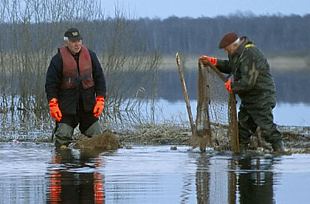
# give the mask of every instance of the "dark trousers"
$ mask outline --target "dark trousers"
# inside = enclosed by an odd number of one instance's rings
[[[93,114],[94,113],[89,112],[87,113],[83,112],[79,112],[79,114],[75,115],[64,115],[60,123],[64,123],[72,127],[73,128],[77,127],[78,123],[79,125],[79,129],[84,135],[84,133],[91,125],[97,121],[98,121],[98,118],[94,117]]]
[[[65,114],[63,114],[63,118],[61,120],[57,125],[57,128],[55,134],[55,144],[56,146],[67,145],[72,142],[72,136],[74,132],[74,128],[76,128],[79,124],[79,129],[81,133],[89,136],[93,136],[94,135],[85,134],[85,133],[94,123],[98,121],[98,118],[94,117],[93,113],[91,112],[86,112],[82,109],[79,109],[75,115]],[[96,134],[98,134],[100,128],[98,124],[96,124],[96,126],[95,130],[89,132]],[[81,99],[80,102],[79,107],[83,107],[82,104]]]
[[[258,126],[259,128],[260,126],[262,137],[268,142],[272,144],[278,141],[282,140],[282,137],[276,126],[273,121],[273,115],[272,110],[274,106],[273,104],[266,105],[266,103],[264,106],[256,105],[251,106],[247,106],[241,105],[238,114],[239,139],[241,144],[248,144],[250,140],[250,136],[254,134]]]

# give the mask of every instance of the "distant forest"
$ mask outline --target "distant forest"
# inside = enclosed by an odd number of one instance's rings
[[[115,33],[118,32],[117,41],[124,42],[120,44],[122,52],[130,54],[142,52],[152,52],[156,51],[162,55],[174,54],[177,50],[187,54],[199,54],[203,53],[216,54],[222,54],[218,49],[218,42],[225,33],[233,31],[241,35],[246,35],[251,39],[267,54],[279,55],[288,54],[304,55],[309,53],[310,49],[310,14],[303,16],[294,15],[288,16],[221,16],[213,18],[204,17],[198,18],[184,18],[172,17],[165,19],[150,19],[146,18],[129,20],[124,17],[95,19],[68,21],[70,22],[62,21],[56,23],[38,22],[40,23],[22,22],[4,23],[0,24],[1,33],[0,36],[1,50],[19,50],[25,46],[31,46],[32,49],[39,51],[43,41],[45,48],[54,49],[60,45],[63,33],[65,29],[71,26],[76,26],[80,29],[84,37],[84,42],[91,48],[98,52],[103,53],[108,52],[111,47],[111,43],[115,43],[116,38]],[[27,43],[23,42],[27,39]]]
[[[175,53],[176,50],[180,50],[185,53],[193,54],[208,53],[215,54],[218,50],[218,42],[225,33],[233,31],[241,35],[246,35],[256,43],[265,52],[270,54],[305,53],[309,53],[310,49],[310,14],[305,16],[260,16],[256,17],[246,16],[233,16],[210,18],[184,18],[172,17],[163,20],[155,19],[142,19],[131,22],[137,24],[137,38],[144,42],[148,50],[158,49],[161,53],[170,54]]]

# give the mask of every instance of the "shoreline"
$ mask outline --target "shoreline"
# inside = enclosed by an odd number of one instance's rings
[[[310,63],[309,56],[270,56],[266,55],[268,61],[272,70],[275,71],[299,71],[306,70],[310,67]],[[175,69],[176,65],[176,61],[174,56],[172,55],[165,55],[163,56],[162,57],[161,62],[159,66],[159,70],[168,70]],[[199,55],[183,55],[185,56],[181,56],[185,67],[190,70],[194,70],[197,66]],[[216,56],[219,58],[224,59],[228,58],[225,56]]]
[[[127,148],[136,145],[170,145],[171,149],[178,148],[175,146],[182,145],[186,145],[191,147],[191,130],[188,128],[182,128],[169,124],[165,125],[157,126],[150,127],[150,126],[142,128],[136,131],[118,134],[119,140],[123,147]],[[280,126],[279,129],[283,136],[283,140],[286,149],[289,154],[298,153],[300,154],[305,153],[310,153],[310,127],[305,127],[297,126],[299,127],[287,126]],[[212,137],[212,141],[213,145],[212,148],[216,151],[223,152],[230,151],[230,145],[228,136],[226,134],[226,127],[221,125],[217,127],[213,127]],[[272,153],[270,144],[265,142],[266,141],[262,139],[260,140],[261,146],[258,146],[259,142],[257,136],[252,136],[250,144],[250,151],[256,153]]]
[[[171,124],[155,125],[146,124],[138,127],[134,130],[127,130],[120,132],[116,132],[107,130],[106,132],[112,133],[116,137],[123,148],[129,148],[136,145],[141,145],[145,146],[150,145],[172,145],[170,146],[184,145],[191,146],[191,132],[190,128],[178,125]],[[294,126],[279,126],[279,130],[283,135],[283,139],[285,146],[289,153],[310,153],[310,127]],[[228,126],[218,125],[212,127],[212,141],[214,150],[222,152],[231,150],[230,149],[229,139],[226,132]],[[0,142],[7,143],[20,143],[24,142],[43,143],[50,143],[52,146],[51,137],[48,136],[37,138],[30,137],[17,138],[1,137]],[[266,153],[270,153],[270,144],[265,143],[262,139],[262,145],[258,148],[258,141],[256,136],[253,136],[250,145],[250,149]],[[78,134],[73,137],[77,142],[85,138],[82,134]]]

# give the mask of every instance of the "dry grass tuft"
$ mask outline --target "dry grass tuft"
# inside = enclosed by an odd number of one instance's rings
[[[84,137],[76,142],[75,147],[76,148],[83,150],[94,151],[102,151],[100,152],[106,151],[117,150],[120,146],[120,144],[117,135],[108,130],[106,131],[100,135],[95,136],[91,138],[88,138]]]

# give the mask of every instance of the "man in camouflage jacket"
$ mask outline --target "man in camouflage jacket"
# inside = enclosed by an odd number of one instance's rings
[[[228,60],[221,60],[214,57],[210,57],[205,55],[200,57],[200,60],[205,64],[211,63],[217,67],[222,72],[233,76],[224,84],[229,93],[237,93],[241,100],[241,103],[238,114],[238,125],[239,131],[240,149],[243,151],[247,149],[250,141],[250,136],[254,134],[257,128],[260,127],[262,136],[267,142],[271,143],[272,147],[275,152],[284,152],[284,147],[281,134],[273,121],[273,115],[272,111],[276,104],[275,91],[275,85],[270,71],[270,67],[266,59],[260,50],[245,36],[239,38],[235,32],[225,34],[219,44],[219,48],[226,51],[228,55]]]

